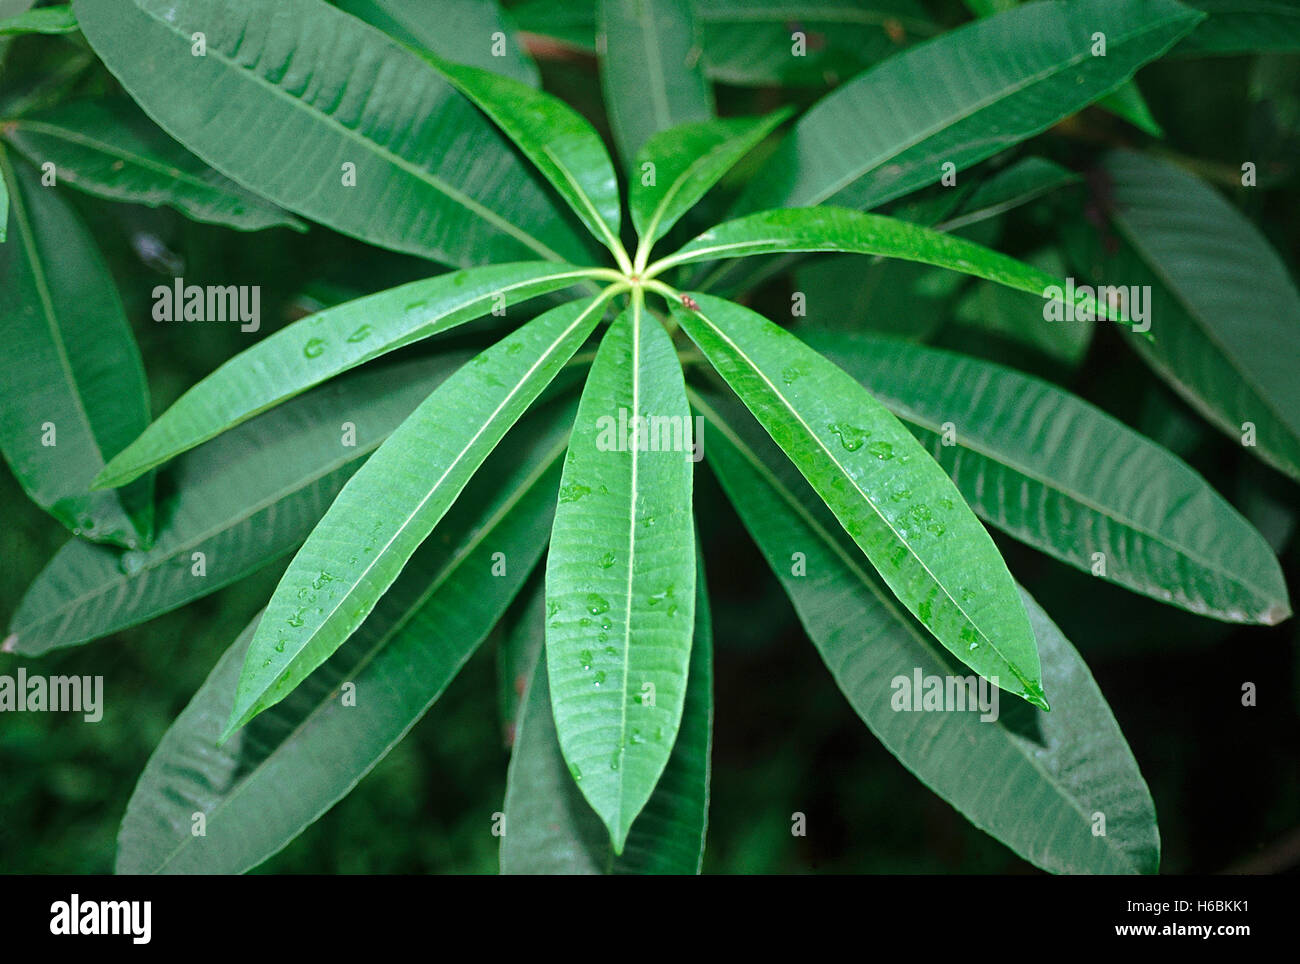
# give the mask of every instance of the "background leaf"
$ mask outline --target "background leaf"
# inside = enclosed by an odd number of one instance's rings
[[[335,0],[340,8],[382,30],[394,38],[418,50],[425,50],[455,62],[489,70],[533,87],[541,86],[537,68],[514,32],[510,19],[495,0],[440,0],[434,5],[425,0]],[[503,55],[493,54],[498,34],[504,35]]]
[[[713,94],[703,73],[697,36],[688,0],[598,0],[599,29],[604,39],[600,62],[602,89],[618,152],[626,162],[635,157],[651,135],[684,123],[707,120],[713,116]]]
[[[34,164],[54,163],[58,181],[103,198],[155,207],[167,204],[193,219],[249,231],[282,225],[302,230],[301,222],[204,165],[156,127],[130,102],[124,99],[65,102],[47,110],[24,114],[5,125],[5,137]]]
[[[737,213],[823,203],[865,210],[940,180],[945,162],[960,170],[1042,131],[1122,84],[1141,65],[1158,56],[1195,25],[1200,14],[1171,0],[1042,0],[954,29],[927,43],[896,55],[834,91],[806,113],[737,203]],[[1106,35],[1106,56],[1092,56],[1094,34]]]
[[[162,475],[157,540],[149,550],[124,552],[74,539],[62,547],[29,588],[10,624],[11,646],[19,653],[34,655],[99,638],[171,610],[235,582],[299,547],[362,460],[439,384],[469,357],[464,352],[365,371],[338,381],[254,419],[181,458]],[[344,446],[344,430],[350,422],[356,434],[355,447]],[[194,553],[202,553],[202,576],[196,575]]]
[[[1151,285],[1151,343],[1132,341],[1135,348],[1172,387],[1213,424],[1240,442],[1246,421],[1256,426],[1258,444],[1245,449],[1295,478],[1300,478],[1300,382],[1296,377],[1296,360],[1300,358],[1300,295],[1284,264],[1258,229],[1208,185],[1170,165],[1133,152],[1113,152],[1104,165],[1113,185],[1112,219],[1117,229],[1142,260],[1141,267],[1119,253],[1112,259],[1103,258],[1099,280]]]
[[[88,485],[105,463],[142,430],[149,417],[149,396],[139,352],[110,274],[87,228],[52,188],[42,187],[38,175],[20,163],[12,165],[0,152],[0,175],[8,184],[14,235],[0,247],[0,326],[7,349],[4,364],[6,385],[0,396],[0,450],[29,497],[68,528],[84,538],[130,547],[149,542],[152,534],[152,479],[123,492],[89,492]]]
[[[87,40],[127,90],[161,127],[217,170],[288,209],[367,242],[453,264],[466,265],[541,256],[553,260],[586,260],[589,250],[499,136],[427,63],[377,30],[319,0],[76,0],[75,8]],[[192,55],[193,34],[205,35],[206,55]],[[349,164],[354,166],[355,186],[344,186]]]
[[[292,694],[220,747],[217,743],[258,618],[237,639],[155,750],[132,796],[118,838],[117,873],[239,873],[273,855],[347,793],[382,759],[437,699],[506,608],[546,546],[572,405],[552,406],[528,421],[530,430],[506,442],[447,517],[437,536],[424,545],[352,638]],[[206,837],[191,834],[194,813],[206,815]],[[355,705],[345,706],[339,695],[344,683],[354,684]],[[503,576],[490,577],[498,551],[507,559]]]
[[[896,604],[801,479],[733,404],[719,410],[712,397],[696,407],[708,417],[705,454],[740,516],[789,595],[804,626],[854,710],[891,753],[930,788],[975,824],[1036,865],[1056,873],[1155,873],[1159,864],[1159,838],[1151,796],[1108,706],[1079,655],[1027,593],[1021,592],[1041,655],[1044,685],[1052,695],[1053,712],[1042,713],[1019,701],[999,701],[997,720],[983,722],[979,711],[905,712],[896,709],[896,679],[961,676],[963,668]],[[792,574],[791,553],[803,553],[807,575]],[[1106,835],[1093,835],[1097,813],[1104,814]]]
[[[967,502],[984,519],[1013,536],[1088,573],[1095,570],[1095,553],[1103,553],[1106,580],[1200,614],[1233,621],[1276,623],[1290,614],[1287,589],[1275,556],[1258,532],[1199,475],[1170,453],[1083,400],[1044,381],[981,360],[883,338],[810,331],[806,341],[854,377],[911,428],[930,454],[951,476]],[[955,444],[943,444],[943,426],[951,425]]]

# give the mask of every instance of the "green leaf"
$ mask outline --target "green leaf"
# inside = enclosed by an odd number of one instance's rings
[[[8,179],[0,170],[0,243],[7,241],[7,232],[9,216],[9,200]]]
[[[986,178],[962,203],[958,212],[940,219],[934,230],[949,232],[998,216],[1032,201],[1050,192],[1081,181],[1080,175],[1048,159],[1030,156]]]
[[[585,276],[581,270],[545,262],[485,266],[417,281],[320,311],[283,328],[240,353],[190,389],[103,470],[95,481],[97,487],[115,487],[297,394],[336,375],[382,355],[481,316],[494,306],[511,304],[571,286]]]
[[[164,613],[233,583],[301,546],[362,459],[410,414],[468,355],[459,353],[365,371],[348,376],[252,420],[177,460],[164,475],[156,541],[149,550],[124,552],[74,539],[62,547],[30,586],[10,624],[10,647],[28,656],[96,639]],[[342,427],[350,421],[356,439],[347,438]]]
[[[419,56],[368,25],[319,0],[76,0],[74,6],[87,40],[129,93],[162,128],[218,171],[281,206],[367,242],[457,265],[542,258],[585,261],[588,247],[563,218],[524,165],[482,117]],[[195,33],[202,35],[206,53],[194,56]]]
[[[1175,54],[1192,56],[1225,55],[1266,51],[1300,51],[1300,5],[1291,0],[1188,0],[1188,4],[1210,15],[1173,50]]]
[[[706,73],[721,83],[743,86],[825,86],[856,75],[861,69],[886,58],[908,43],[939,32],[921,5],[910,0],[825,0],[807,4],[798,0],[779,0],[756,3],[751,0],[694,0],[692,6],[700,34]],[[795,30],[805,35],[801,53],[794,55]]]
[[[1159,838],[1152,800],[1132,755],[1104,699],[1077,652],[1031,598],[1020,589],[1042,660],[1043,680],[1054,696],[1052,713],[1041,713],[1018,701],[999,702],[997,720],[982,721],[979,711],[907,712],[899,696],[918,676],[960,680],[962,667],[898,606],[791,467],[769,445],[751,445],[758,433],[741,430],[731,407],[717,410],[713,398],[696,406],[708,419],[705,449],[711,467],[796,608],[802,623],[854,710],[888,749],[927,786],[976,825],[1034,864],[1055,873],[1155,873],[1159,863]],[[790,559],[793,552],[803,553],[806,574],[792,575]],[[1096,813],[1104,814],[1106,835],[1095,835]]]
[[[704,74],[690,4],[685,0],[598,0],[599,29],[605,40],[600,59],[601,82],[606,106],[619,154],[625,161],[635,158],[651,135],[682,124],[713,118],[713,95]]]
[[[1041,298],[1000,286],[976,285],[961,299],[953,313],[954,321],[1038,353],[1072,369],[1081,364],[1093,340],[1095,325],[1085,322],[1049,322],[1043,319]],[[1064,260],[1053,248],[1044,248],[1027,256],[1026,261],[1055,276],[1064,276],[1067,272]]]
[[[150,541],[152,525],[152,479],[123,492],[89,492],[88,485],[109,458],[121,450],[148,422],[149,396],[141,359],[111,276],[87,228],[54,189],[42,186],[38,175],[22,164],[11,164],[0,150],[0,179],[5,180],[12,207],[13,235],[0,249],[0,329],[5,347],[5,389],[0,395],[0,450],[29,497],[72,531],[89,539],[131,547]]]
[[[859,382],[909,426],[981,517],[1016,538],[1085,572],[1096,571],[1096,553],[1103,554],[1106,580],[1199,614],[1232,621],[1276,623],[1290,614],[1287,590],[1278,562],[1262,536],[1200,476],[1178,458],[1090,404],[1046,382],[988,362],[884,338],[811,331],[805,339]],[[950,425],[954,444],[943,444],[944,425]]]
[[[1097,105],[1115,114],[1144,132],[1158,138],[1164,138],[1163,130],[1152,114],[1135,81],[1131,80],[1097,101]]]
[[[541,85],[537,68],[516,36],[506,15],[496,0],[440,0],[436,5],[424,0],[335,0],[340,8],[384,31],[395,39],[416,49],[433,53],[459,63],[489,70],[535,88]],[[494,53],[498,33],[506,37],[501,55]]]
[[[694,0],[691,5],[700,36],[705,74],[715,81],[738,86],[823,86],[851,76],[897,51],[901,46],[940,32],[916,0],[820,0],[814,5],[788,0],[756,4],[751,0]],[[578,49],[596,51],[596,4],[587,0],[527,0],[510,11],[521,28]],[[796,28],[806,36],[802,53],[794,55],[792,33]]]
[[[647,255],[653,243],[665,235],[682,216],[732,167],[790,115],[787,108],[761,118],[711,120],[682,125],[653,135],[638,154],[629,188],[629,204],[634,225]],[[653,174],[649,184],[644,174],[648,163]]]
[[[572,404],[527,419],[531,431],[507,440],[449,513],[437,537],[422,547],[352,638],[300,688],[222,746],[217,745],[258,618],[240,635],[155,750],[127,807],[118,840],[117,873],[241,873],[273,855],[345,795],[385,756],[436,700],[502,614],[546,546]],[[507,560],[504,576],[486,578],[499,551]],[[355,705],[344,705],[338,695],[344,683],[354,684]],[[204,813],[206,836],[192,835],[194,813]]]
[[[0,37],[35,33],[42,34],[62,34],[75,32],[79,27],[70,5],[59,5],[31,10],[0,20]]]
[[[1300,294],[1281,259],[1258,229],[1208,185],[1176,167],[1133,152],[1121,151],[1109,154],[1104,166],[1113,183],[1112,222],[1145,263],[1146,271],[1126,269],[1125,283],[1154,282],[1150,318],[1153,343],[1133,341],[1134,346],[1169,384],[1212,423],[1240,443],[1247,422],[1255,427],[1258,443],[1245,449],[1293,477],[1300,478],[1300,388],[1295,360],[1300,359]],[[1100,277],[1116,281],[1115,263]]]
[[[518,734],[508,771],[505,807],[506,829],[501,845],[502,874],[698,874],[702,863],[708,806],[712,725],[712,645],[707,593],[702,566],[697,571],[694,639],[681,727],[661,779],[630,832],[622,856],[615,855],[606,828],[579,791],[564,760],[556,734],[545,658],[539,659],[526,690]],[[524,648],[540,652],[545,623],[540,606],[518,632],[534,636]]]
[[[59,184],[67,184],[99,197],[155,207],[166,204],[195,220],[251,231],[280,225],[305,230],[301,222],[204,165],[153,125],[129,100],[119,99],[66,102],[48,110],[26,114],[4,125],[7,139],[34,164],[54,163]]]
[[[967,240],[894,218],[826,206],[766,211],[722,223],[650,267],[654,275],[681,264],[786,252],[847,252],[897,258],[946,268],[1060,302],[1065,299],[1064,282],[1032,266]],[[1075,296],[1076,311],[1110,313],[1084,292]]]
[[[676,739],[685,694],[693,625],[695,556],[691,506],[692,476],[691,422],[681,371],[670,337],[637,297],[603,337],[582,396],[564,472],[546,571],[547,616],[546,651],[555,724],[564,756],[582,792],[608,829],[616,853],[622,853],[629,829],[655,788]]]
[[[554,308],[509,335],[454,373],[411,414],[349,481],[297,555],[275,591],[248,652],[224,738],[279,701],[331,655],[356,630],[491,451],[587,337],[601,318],[608,294]]]
[[[1033,633],[1011,577],[993,541],[950,480],[908,430],[841,369],[768,320],[740,306],[702,294],[692,294],[700,310],[673,307],[674,317],[809,482],[900,600],[957,657],[984,676],[1037,705],[1045,706]]]
[[[1042,0],[969,24],[901,53],[862,74],[824,98],[801,119],[737,204],[738,214],[765,208],[813,205],[827,202],[864,210],[938,181],[947,162],[960,170],[1039,133],[1124,83],[1138,67],[1162,54],[1204,16],[1172,0]],[[1096,33],[1106,35],[1106,56],[1092,55]]]
[[[431,63],[493,120],[532,161],[598,240],[626,266],[626,255],[619,239],[621,206],[617,180],[611,160],[595,130],[581,115],[556,97],[478,68],[461,66],[427,54]]]

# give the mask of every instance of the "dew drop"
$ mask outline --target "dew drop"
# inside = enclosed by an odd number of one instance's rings
[[[594,686],[598,688],[603,684],[606,678],[606,673],[603,671],[598,671],[594,674],[593,681]]]
[[[868,452],[881,461],[893,459],[893,452],[892,445],[885,441],[878,441],[868,446]]]
[[[595,593],[589,593],[586,600],[588,611],[593,615],[599,615],[609,610],[609,602],[603,597]]]
[[[855,451],[862,447],[866,438],[871,433],[860,428],[840,423],[827,425],[828,430],[838,437],[843,448],[848,451]]]
[[[559,494],[560,503],[575,502],[590,493],[590,488],[575,482],[572,482],[562,488]]]
[[[613,566],[615,560],[615,556],[613,552],[606,552],[598,561],[599,566],[603,569],[607,569]]]
[[[357,343],[369,337],[373,330],[369,324],[363,324],[347,337],[348,343]]]
[[[129,576],[135,575],[144,568],[145,553],[137,551],[127,551],[120,557],[119,564],[123,573]]]
[[[320,356],[326,350],[326,344],[322,339],[316,338],[311,338],[305,344],[303,350],[304,356],[309,359],[313,359]]]

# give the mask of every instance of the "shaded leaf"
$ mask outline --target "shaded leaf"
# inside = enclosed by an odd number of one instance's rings
[[[217,170],[281,206],[366,242],[459,265],[532,258],[585,260],[588,250],[501,137],[421,57],[368,25],[318,0],[78,0],[73,5],[87,40],[124,87],[162,128]],[[193,55],[196,33],[203,35],[204,56]]]
[[[599,29],[604,41],[600,60],[601,82],[607,111],[620,156],[627,162],[636,157],[647,140],[654,134],[682,124],[710,119],[713,115],[713,95],[700,63],[700,51],[690,5],[686,0],[598,0]]]
[[[737,212],[828,203],[865,210],[940,180],[945,163],[960,170],[1044,130],[1119,86],[1141,65],[1161,55],[1204,16],[1172,0],[1042,0],[966,25],[893,57],[838,88],[805,114],[737,203]],[[1105,35],[1106,56],[1093,56],[1097,33]]]
[[[1106,580],[1196,613],[1232,621],[1275,623],[1291,612],[1281,569],[1266,542],[1203,478],[1175,456],[1083,400],[1048,383],[989,362],[883,338],[812,331],[806,340],[854,377],[910,427],[981,517],[1013,536],[1085,572],[1094,572],[1101,553]],[[952,444],[943,444],[944,425],[950,426]]]
[[[1054,873],[1155,873],[1159,863],[1159,834],[1149,792],[1107,704],[1077,652],[1026,592],[1020,591],[1041,654],[1044,683],[1053,695],[1053,712],[1044,714],[1019,701],[997,702],[995,719],[981,720],[990,714],[952,704],[946,711],[917,713],[902,698],[918,679],[962,680],[962,667],[898,606],[792,468],[752,429],[741,429],[736,404],[719,409],[711,398],[696,405],[708,419],[705,450],[709,462],[750,533],[790,597],[805,628],[854,710],[887,748],[926,785],[971,821],[1026,859]],[[804,554],[807,575],[792,575],[790,560],[793,551]],[[1104,814],[1106,835],[1094,835],[1097,813]],[[988,689],[986,705],[992,712],[997,691]]]
[[[0,450],[29,497],[69,529],[89,539],[130,547],[149,542],[152,526],[152,479],[123,492],[90,492],[88,486],[103,465],[148,424],[149,396],[141,359],[112,278],[84,224],[54,189],[43,187],[37,174],[23,164],[11,164],[0,152],[0,178],[6,181],[11,207],[12,235],[0,248],[0,327],[6,348],[4,393],[0,394]]]
[[[446,687],[504,611],[545,548],[572,404],[528,420],[533,431],[507,441],[449,514],[437,537],[425,544],[351,639],[297,690],[223,745],[217,744],[259,616],[240,635],[155,750],[131,798],[118,838],[117,873],[240,873],[275,854],[353,788],[415,724]],[[485,578],[498,551],[509,560],[504,576]],[[194,813],[205,814],[205,836],[192,834]],[[350,683],[353,705],[345,705],[339,693]]]
[[[6,125],[6,138],[34,164],[54,163],[58,181],[102,198],[151,206],[169,205],[192,219],[251,231],[280,225],[302,230],[300,221],[204,165],[150,122],[133,104],[123,99],[66,102],[47,110],[24,114]]]
[[[74,539],[61,548],[28,589],[10,625],[11,643],[17,652],[32,655],[96,639],[167,612],[239,580],[299,547],[360,463],[467,355],[459,353],[367,371],[349,376],[255,418],[210,443],[182,456],[162,476],[157,539],[149,550],[124,552]],[[344,445],[347,422],[355,432],[355,446]]]

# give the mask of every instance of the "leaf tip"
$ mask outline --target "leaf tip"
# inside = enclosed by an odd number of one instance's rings
[[[11,633],[0,645],[0,652],[7,653],[15,653],[18,642],[18,637],[17,633]]]

